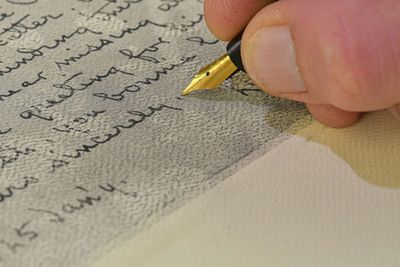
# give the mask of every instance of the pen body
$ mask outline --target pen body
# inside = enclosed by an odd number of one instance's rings
[[[246,72],[244,67],[241,55],[241,41],[243,33],[242,31],[241,33],[236,36],[233,40],[231,40],[227,46],[227,53],[229,56],[231,60],[240,71]]]

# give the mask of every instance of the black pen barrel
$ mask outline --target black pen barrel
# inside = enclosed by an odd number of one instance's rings
[[[241,52],[241,41],[243,33],[242,31],[241,33],[236,36],[227,46],[227,53],[232,61],[238,69],[244,72],[246,72],[242,61]]]

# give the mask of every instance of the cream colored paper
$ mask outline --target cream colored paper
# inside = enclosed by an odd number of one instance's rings
[[[397,170],[400,152],[390,148],[398,145],[399,123],[387,113],[369,114],[360,124],[345,130],[333,130],[316,123],[300,132],[308,138],[294,137],[284,143],[241,170],[209,192],[190,203],[144,233],[103,257],[91,267],[127,266],[148,267],[173,266],[241,267],[245,266],[330,267],[378,266],[395,267],[400,265],[400,209],[400,191],[395,181],[400,179],[400,174]],[[346,161],[341,146],[351,144],[347,152],[352,154],[351,161]],[[374,150],[381,155],[369,153],[372,141],[382,146]],[[316,140],[323,141],[324,145],[317,144]],[[369,131],[369,138],[362,135]],[[381,131],[374,126],[382,126]],[[384,164],[379,158],[385,158]]]

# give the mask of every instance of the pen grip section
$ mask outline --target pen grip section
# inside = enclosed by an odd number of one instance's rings
[[[246,72],[242,61],[241,52],[241,41],[243,33],[242,31],[241,33],[236,36],[227,46],[227,53],[232,61],[238,69],[244,72]]]

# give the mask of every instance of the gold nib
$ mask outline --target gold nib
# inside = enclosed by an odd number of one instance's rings
[[[193,79],[189,85],[182,93],[183,96],[195,91],[202,90],[209,90],[216,89],[228,78],[237,70],[237,68],[228,55],[224,55],[218,59],[214,62],[200,70]]]

